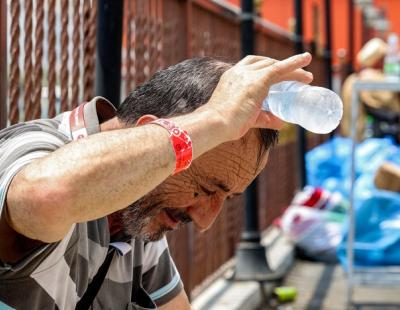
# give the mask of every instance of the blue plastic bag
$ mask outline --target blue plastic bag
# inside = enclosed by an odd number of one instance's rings
[[[355,259],[355,266],[369,266],[400,265],[400,194],[376,189],[374,182],[374,176],[378,168],[387,160],[400,166],[400,147],[395,145],[392,139],[386,138],[370,138],[357,145],[355,156],[356,179],[354,186],[354,202],[356,221],[356,233],[354,247]],[[333,192],[338,191],[345,197],[349,198],[351,179],[351,153],[352,141],[346,138],[337,137],[311,150],[306,156],[308,184],[318,186]],[[347,222],[344,228],[343,239],[338,248],[337,254],[340,261],[346,268]]]
[[[351,153],[352,143],[350,138],[336,137],[318,146],[306,154],[307,180],[308,185],[316,187],[321,187],[332,192],[339,192],[348,199],[349,195],[351,182]],[[367,174],[373,178],[373,175],[382,163],[386,161],[400,162],[400,148],[394,144],[393,140],[386,138],[370,138],[357,145],[355,156],[356,160],[356,179]],[[356,199],[358,199],[358,194],[363,192],[359,190],[356,194]]]
[[[370,196],[356,206],[356,226],[354,248],[354,266],[371,266],[400,265],[400,194],[388,191],[376,190]],[[346,255],[347,237],[348,229],[346,225],[344,237],[337,251],[339,259],[344,266],[347,266]]]

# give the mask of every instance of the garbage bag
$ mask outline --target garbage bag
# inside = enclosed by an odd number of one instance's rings
[[[345,200],[340,193],[333,193],[317,187],[306,186],[303,190],[297,193],[292,201],[290,206],[283,215],[280,222],[282,230],[296,246],[305,257],[320,261],[333,262],[337,262],[336,249],[341,240],[342,234],[342,223],[344,222],[349,202]]]
[[[286,236],[301,250],[303,254],[309,258],[321,261],[337,261],[336,254],[336,250],[342,238],[342,223],[345,215],[327,210],[318,209],[302,206],[291,205],[285,212],[281,220],[281,227]]]
[[[358,204],[355,209],[355,225],[354,262],[354,266],[373,266],[400,265],[400,194],[388,191],[378,190],[370,192],[369,196]],[[344,237],[338,248],[338,257],[343,266],[347,267],[346,254],[346,250],[348,235],[348,226],[346,226]]]
[[[400,165],[400,149],[391,138],[369,138],[357,145],[355,155],[355,167],[354,202],[356,229],[356,234],[354,246],[355,260],[355,266],[400,265],[400,194],[377,189],[374,184],[374,177],[377,170],[386,160]],[[336,137],[308,152],[306,156],[308,184],[315,186],[320,186],[326,190],[340,192],[345,198],[349,198],[351,183],[351,155],[352,141],[347,138]],[[346,222],[343,231],[343,238],[338,247],[337,252],[340,261],[346,268],[346,250],[348,226]]]
[[[334,138],[318,146],[310,151],[306,154],[307,180],[308,184],[315,187],[321,187],[332,192],[339,192],[345,197],[349,197],[351,181],[351,158],[352,142],[350,138],[335,137]],[[356,179],[365,174],[373,175],[382,163],[389,160],[395,162],[400,161],[400,148],[389,138],[371,138],[365,140],[357,145],[355,155],[356,168],[355,173]]]
[[[307,178],[308,184],[315,187],[322,186],[327,179],[343,179],[347,173],[343,168],[344,163],[348,162],[350,157],[352,144],[349,138],[336,137],[316,147],[307,153],[306,156]]]
[[[297,192],[295,196],[292,200],[291,205],[298,206],[305,206],[315,208],[313,209],[327,210],[344,214],[347,212],[349,203],[348,200],[344,199],[342,194],[338,192],[331,192],[320,187],[305,186],[302,191]]]

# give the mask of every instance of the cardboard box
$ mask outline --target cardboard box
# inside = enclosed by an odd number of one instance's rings
[[[400,192],[400,166],[398,166],[392,163],[386,162],[380,166],[375,176],[374,182],[376,187],[380,189],[388,190],[396,192]]]

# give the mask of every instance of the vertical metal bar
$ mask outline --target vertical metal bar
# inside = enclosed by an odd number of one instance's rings
[[[56,47],[56,34],[55,30],[56,26],[56,0],[48,0],[48,43],[47,47],[48,57],[48,116],[53,118],[56,114],[56,94],[55,90],[56,86]]]
[[[10,90],[9,95],[10,101],[9,108],[10,106],[9,118],[11,124],[16,124],[19,120],[19,105],[20,91],[19,87],[20,81],[20,70],[19,66],[20,48],[19,40],[20,34],[20,1],[11,1],[11,32],[10,53],[11,57],[10,62],[10,87],[9,85]],[[2,29],[6,29],[4,26]]]
[[[32,53],[33,47],[32,33],[33,27],[33,20],[32,16],[33,8],[33,0],[25,0],[24,5],[25,10],[24,25],[24,51],[25,55],[24,60],[24,120],[28,120],[32,119],[32,99],[33,87],[32,83],[33,73]]]
[[[148,49],[148,54],[149,56],[148,61],[149,73],[149,77],[153,75],[155,72],[155,68],[157,63],[156,56],[156,14],[155,16],[156,9],[155,2],[156,1],[152,0],[148,2],[149,8],[148,27],[147,25],[148,31],[148,42],[149,40]]]
[[[294,6],[295,8],[295,16],[296,20],[295,27],[295,50],[296,54],[302,53],[303,51],[303,11],[302,13],[303,7],[303,1],[301,0],[295,0]]]
[[[69,86],[69,74],[68,69],[69,51],[68,53],[69,43],[68,27],[69,19],[69,1],[62,1],[61,14],[61,74],[61,111],[63,112],[69,110],[70,107],[69,102],[68,90]]]
[[[145,10],[145,2],[139,0],[135,2],[135,45],[134,47],[135,51],[135,85],[140,85],[144,83],[146,78],[144,70],[145,66],[145,43],[144,45],[145,37],[145,25],[146,21]]]
[[[143,30],[144,39],[141,44],[144,47],[143,52],[143,70],[144,82],[148,80],[150,76],[149,74],[150,62],[149,55],[150,57],[151,42],[151,38],[150,34],[151,30],[151,26],[150,5],[150,1],[148,0],[143,2],[143,13],[142,15],[143,19],[142,32]]]
[[[352,302],[353,290],[354,258],[354,246],[356,226],[354,199],[354,193],[356,174],[356,169],[355,154],[357,143],[357,122],[359,111],[359,89],[357,88],[357,84],[355,84],[352,91],[351,108],[351,118],[352,122],[351,131],[352,142],[351,159],[351,179],[350,196],[349,194],[350,201],[349,210],[348,208],[349,227],[347,245],[347,250],[348,276],[348,294],[347,299],[349,306]]]
[[[329,0],[325,0],[325,27],[326,47],[324,53],[325,63],[326,67],[327,81],[327,88],[332,89],[332,39],[331,32],[332,34],[331,25],[331,1]]]
[[[97,41],[96,74],[96,94],[104,97],[108,99],[116,106],[120,104],[121,70],[122,34],[123,18],[123,0],[98,0],[98,7],[97,32]]]
[[[326,86],[327,88],[332,89],[333,70],[332,67],[332,39],[331,16],[331,0],[325,0],[325,28],[326,46],[324,52],[327,79]],[[333,131],[329,134],[330,138],[333,138],[335,134],[335,131]]]
[[[33,85],[32,108],[32,118],[37,119],[41,117],[42,87],[42,82],[43,66],[42,62],[43,58],[43,49],[44,27],[44,1],[36,1],[35,10],[36,19],[35,28],[35,41],[34,74],[32,78]]]
[[[132,61],[131,51],[132,45],[132,21],[133,17],[132,12],[132,1],[126,1],[125,4],[126,5],[125,10],[126,10],[124,15],[125,19],[125,56],[125,96],[128,96],[132,89]]]
[[[348,21],[349,25],[348,34],[349,35],[348,40],[348,65],[347,74],[349,75],[354,72],[353,62],[354,58],[354,34],[355,30],[354,25],[354,5],[353,0],[348,0]]]
[[[242,19],[240,27],[241,37],[241,56],[243,57],[254,54],[254,26],[253,5],[253,1],[241,0],[242,12]]]
[[[301,189],[307,184],[305,154],[307,145],[305,129],[297,125],[298,156],[299,170],[299,183]],[[295,37],[295,53],[298,54],[303,53],[304,49],[303,48],[303,0],[295,0],[295,14],[296,18]]]
[[[6,7],[7,1],[1,1],[0,4],[0,129],[5,128],[7,124],[7,63],[7,5]]]
[[[92,0],[91,5],[89,25],[89,34],[88,38],[89,42],[89,48],[90,52],[89,56],[90,66],[90,70],[88,73],[90,83],[86,85],[89,87],[87,93],[90,97],[95,95],[95,85],[96,73],[97,37],[97,19],[98,15],[97,11],[98,5],[98,0]],[[84,1],[85,3],[88,1]],[[91,56],[95,55],[95,57]]]
[[[187,48],[186,55],[187,58],[192,58],[194,47],[195,41],[193,35],[193,25],[192,27],[193,19],[193,5],[191,0],[188,0],[186,6],[186,30],[187,28],[186,44]]]
[[[234,279],[239,280],[247,280],[260,281],[273,280],[273,276],[266,257],[266,249],[261,245],[260,240],[258,209],[258,194],[257,185],[258,181],[256,178],[246,190],[245,195],[246,200],[245,211],[245,217],[244,226],[241,235],[240,241],[236,253],[236,261]],[[241,39],[241,53],[243,57],[254,53],[254,25],[253,0],[241,0],[242,16],[240,29]]]
[[[250,184],[246,191],[245,221],[244,228],[242,235],[242,240],[249,241],[259,242],[260,238],[258,231],[259,230],[258,219],[257,189],[257,179]],[[254,31],[253,0],[241,0],[242,15],[241,20],[240,28],[241,50],[241,54],[242,58],[248,55],[254,54]]]
[[[81,25],[81,14],[80,10],[81,6],[81,0],[74,0],[73,5],[73,25],[74,29],[72,37],[73,55],[72,81],[73,81],[72,85],[71,102],[71,108],[74,108],[80,104],[79,100],[80,80],[80,52],[81,48],[80,47],[81,39],[80,35]]]
[[[257,179],[255,179],[249,186],[246,190],[245,195],[245,215],[244,228],[242,234],[242,240],[259,243],[260,239],[259,228],[258,207],[258,203],[257,199],[258,193]]]
[[[159,70],[164,67],[163,53],[162,53],[164,46],[164,41],[163,43],[164,38],[163,33],[163,13],[164,9],[163,0],[158,0],[157,3],[157,55],[157,70]]]
[[[92,2],[84,0],[83,3],[83,100],[87,101],[91,99],[94,94],[94,84],[95,68],[94,61],[95,63],[96,39],[96,29],[97,7],[97,1],[93,0]]]

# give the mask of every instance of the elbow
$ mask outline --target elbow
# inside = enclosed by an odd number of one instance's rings
[[[22,174],[17,176],[11,184],[7,198],[7,205],[12,228],[29,238],[48,243],[56,242],[64,238],[74,221],[70,215],[71,205],[71,194],[67,187],[54,180],[49,180],[34,178]]]

